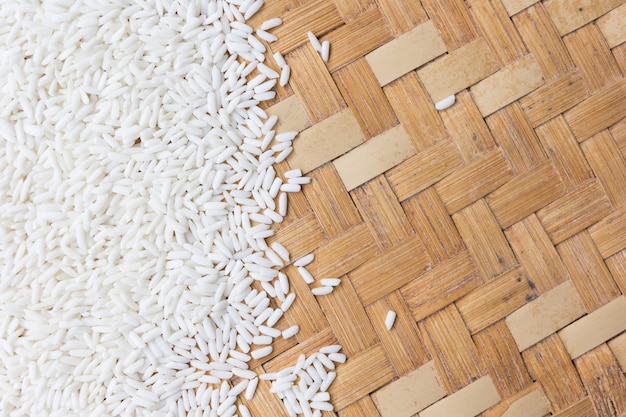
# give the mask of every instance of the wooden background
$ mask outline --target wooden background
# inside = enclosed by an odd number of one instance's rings
[[[300,325],[298,337],[275,342],[273,355],[251,365],[259,374],[293,364],[300,353],[310,354],[325,344],[341,343],[348,357],[330,391],[336,412],[324,412],[325,417],[540,416],[626,416],[626,78],[626,4],[621,0],[269,0],[251,24],[254,28],[269,17],[281,16],[285,24],[271,31],[280,39],[268,46],[271,53],[281,51],[293,71],[289,86],[280,89],[268,112],[280,116],[280,131],[301,130],[293,155],[278,167],[280,172],[299,166],[313,179],[302,193],[291,195],[289,212],[274,237],[290,250],[293,260],[312,252],[317,257],[309,269],[316,278],[340,277],[343,283],[329,296],[314,297],[294,266],[285,266],[298,300],[278,326]],[[287,416],[285,410],[264,380],[248,405],[254,416]],[[308,29],[331,44],[330,60],[325,64],[306,38]],[[434,102],[456,93],[456,104],[443,112],[435,111]],[[383,321],[390,308],[398,313],[394,329],[387,331]]]

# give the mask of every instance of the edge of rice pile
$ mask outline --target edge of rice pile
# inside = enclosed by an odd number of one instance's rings
[[[270,248],[266,242],[287,211],[286,192],[298,192],[308,181],[298,169],[281,178],[272,166],[288,157],[297,132],[275,133],[276,117],[269,117],[258,105],[275,97],[275,83],[287,84],[290,69],[284,61],[280,73],[263,63],[267,52],[263,43],[276,40],[271,30],[282,22],[274,17],[255,29],[245,24],[263,5],[263,0],[147,1],[52,0],[44,2],[5,2],[0,9],[0,205],[0,407],[5,415],[250,416],[250,411],[238,398],[252,399],[260,377],[268,380],[290,415],[321,416],[323,410],[334,409],[327,391],[335,376],[335,364],[346,361],[339,345],[329,346],[276,373],[257,375],[247,363],[271,355],[274,338],[295,336],[297,324],[281,332],[274,326],[296,298],[282,269],[290,255],[277,241]]]

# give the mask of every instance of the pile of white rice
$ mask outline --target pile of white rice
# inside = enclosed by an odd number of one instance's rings
[[[296,132],[273,133],[275,121],[256,105],[274,97],[273,88],[280,74],[262,64],[265,48],[245,21],[262,6],[263,0],[17,0],[0,2],[0,340],[0,416],[124,416],[209,416],[250,415],[238,398],[252,398],[259,377],[247,367],[250,360],[272,354],[272,340],[283,335],[274,326],[295,298],[280,268],[290,260],[280,244],[269,249],[265,241],[286,212],[286,192],[298,191],[306,181],[296,169],[286,179],[276,175],[273,164],[288,157]],[[334,378],[334,363],[346,360],[333,345],[277,374],[266,375],[290,414],[321,415],[320,410],[333,409],[326,390]],[[261,34],[268,39],[274,19]],[[253,281],[260,281],[263,291],[252,290]],[[291,327],[284,337],[295,335],[298,327]]]

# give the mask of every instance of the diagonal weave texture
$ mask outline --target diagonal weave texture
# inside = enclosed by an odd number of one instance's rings
[[[293,154],[279,168],[280,172],[299,166],[313,178],[301,194],[291,195],[289,213],[275,235],[296,258],[312,252],[317,256],[309,268],[315,278],[340,277],[343,283],[330,295],[315,297],[293,266],[284,267],[299,298],[278,326],[300,325],[298,337],[279,342],[266,362],[253,364],[259,374],[292,365],[300,353],[310,354],[325,345],[340,342],[348,356],[330,390],[336,412],[324,412],[324,417],[539,416],[626,416],[626,9],[623,0],[412,0],[271,0],[254,20],[280,15],[285,23],[274,31],[280,40],[267,46],[285,56],[293,77],[268,111],[280,118],[279,131],[300,130]],[[287,416],[264,380],[254,399],[246,403],[254,415]],[[306,38],[308,29],[331,44],[330,60],[325,64]],[[438,113],[434,103],[456,93],[456,104]],[[388,309],[397,312],[396,324],[390,332],[383,323]]]

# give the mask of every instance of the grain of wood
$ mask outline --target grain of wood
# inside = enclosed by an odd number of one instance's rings
[[[599,417],[595,410],[593,403],[588,396],[575,403],[563,410],[553,415],[556,417]]]
[[[530,123],[526,117],[519,103],[515,102],[494,113],[486,119],[488,125],[492,132],[496,141],[500,146],[508,160],[510,161],[513,169],[516,173],[520,174],[535,167],[547,159],[545,151],[541,145],[537,136]]]
[[[384,176],[380,176],[362,186],[356,189],[351,193],[355,203],[381,249],[389,248],[399,243],[407,238],[414,233],[410,224],[398,201],[395,197],[393,191]]]
[[[309,41],[306,32],[311,31],[318,37],[343,24],[344,22],[335,4],[332,0],[312,0],[306,2],[298,7],[292,9],[282,15],[283,24],[274,29],[272,33],[278,37],[278,41],[272,44],[272,50],[286,54]]]
[[[395,291],[367,306],[366,311],[383,348],[397,376],[402,376],[426,363],[430,358],[422,340],[416,323],[403,297],[399,292]],[[396,320],[391,331],[387,330],[385,323],[386,315],[389,310],[396,312]]]
[[[517,176],[489,195],[486,200],[491,210],[502,228],[505,229],[562,196],[566,191],[556,171],[550,162],[546,162],[527,173]]]
[[[284,57],[291,69],[290,85],[304,108],[309,119],[315,123],[321,121],[342,110],[345,106],[344,100],[319,55],[310,44],[306,43]]]
[[[381,252],[376,256],[372,257],[349,274],[350,279],[363,304],[367,305],[384,295],[399,288],[418,276],[430,267],[430,260],[425,251],[421,240],[416,236],[411,236],[404,241],[392,248]],[[384,279],[372,279],[372,277],[384,277]]]
[[[558,412],[574,404],[585,397],[585,391],[579,376],[563,344],[555,334],[538,343],[521,353],[532,378],[542,385],[544,394],[551,404],[553,414]],[[547,361],[543,358],[551,358]]]
[[[580,142],[622,120],[626,115],[626,106],[623,105],[623,100],[626,95],[626,80],[622,80],[597,92],[564,114],[566,120],[579,142]]]
[[[505,231],[506,237],[519,262],[525,269],[530,280],[537,289],[538,293],[541,294],[553,288],[559,284],[569,279],[569,274],[546,232],[535,215],[532,215],[515,224]]]
[[[466,164],[476,159],[490,151],[496,146],[492,135],[469,92],[463,91],[456,95],[456,103],[445,111],[440,113],[446,129],[450,133],[450,138],[457,148],[462,159]]]
[[[392,35],[388,28],[380,11],[378,8],[372,8],[364,13],[354,20],[334,30],[327,35],[320,38],[320,42],[329,41],[331,45],[331,50],[330,58],[327,63],[328,70],[333,72],[342,67],[367,54],[378,47],[392,40]]]
[[[476,39],[478,36],[477,30],[473,24],[471,15],[463,0],[452,0],[444,2],[433,0],[423,0],[422,4],[425,10],[434,21],[435,25],[441,33],[448,50],[452,51]]]
[[[401,0],[377,0],[378,5],[393,33],[397,36],[406,32],[429,19],[420,2],[408,2]]]
[[[554,201],[537,212],[538,217],[553,243],[557,244],[572,236],[590,226],[606,216],[611,210],[610,203],[603,189],[597,180],[589,180],[577,189]]]
[[[490,0],[472,0],[467,3],[472,16],[478,27],[479,34],[484,37],[489,44],[500,65],[503,66],[513,62],[527,54],[526,48],[522,40],[514,26],[502,2]]]
[[[436,184],[435,188],[440,196],[448,212],[452,214],[483,197],[496,189],[513,177],[513,173],[501,150],[498,148],[473,161],[464,167],[459,169]]]
[[[608,302],[619,296],[620,292],[618,288],[588,232],[583,231],[560,243],[557,247],[560,256],[566,266],[587,310],[593,311]],[[595,278],[589,279],[590,275]]]
[[[580,357],[575,362],[583,383],[587,392],[593,400],[595,410],[601,415],[618,415],[622,413],[626,413],[626,377],[609,349],[607,345],[602,345],[592,351]]]
[[[590,94],[592,94],[602,88],[618,81],[622,78],[620,70],[605,40],[596,25],[588,25],[564,37],[564,42],[576,66],[581,73]]]
[[[426,273],[418,279],[411,281],[401,288],[401,292],[409,307],[415,320],[419,321],[459,299],[481,285],[483,281],[467,252],[463,252],[439,265]]]
[[[310,173],[311,183],[304,188],[304,194],[324,233],[329,239],[333,239],[346,230],[361,223],[362,219],[354,203],[349,197],[337,173],[332,164],[326,164]]]
[[[484,360],[480,355],[455,305],[451,305],[431,315],[419,323],[421,333],[428,349],[432,353],[435,364],[442,378],[448,392],[456,392],[485,374]]]
[[[583,78],[579,71],[577,70],[565,74],[555,80],[540,87],[520,100],[521,105],[530,123],[535,127],[539,126],[569,109],[583,100],[588,97],[588,91]]]
[[[529,51],[535,58],[541,68],[546,81],[559,78],[564,74],[574,69],[575,67],[567,51],[557,30],[554,26],[551,15],[545,9],[542,2],[538,2],[513,17],[513,23],[519,32]]]
[[[454,214],[453,219],[484,280],[488,281],[515,266],[517,261],[503,233],[484,200],[478,200],[477,202]]]
[[[570,192],[578,188],[584,183],[593,178],[594,174],[589,165],[580,147],[576,145],[576,139],[562,116],[559,116],[546,123],[536,129],[537,136],[539,137],[541,144],[549,158],[554,164],[566,188]]]
[[[422,86],[415,72],[411,72],[388,85],[383,89],[400,123],[412,140],[416,151],[421,151],[431,146],[443,138],[447,137],[447,133],[440,117],[426,91]]]
[[[504,322],[501,320],[472,336],[482,356],[492,358],[491,360],[485,361],[485,365],[503,399],[508,399],[501,404],[506,404],[506,409],[513,408],[512,402],[516,402],[517,393],[532,391],[542,391],[532,381],[520,354],[515,341]],[[485,417],[501,416],[495,409],[493,414],[486,414]]]
[[[342,351],[349,357],[354,357],[359,353],[372,346],[377,342],[377,337],[373,327],[351,284],[346,277],[343,276],[341,284],[334,289],[332,293],[318,299],[318,301],[333,331],[342,347]],[[345,326],[345,323],[358,323],[361,325],[355,326]]]
[[[339,410],[338,417],[381,417],[373,401],[369,395],[367,395],[354,402],[347,407],[340,411]]]
[[[365,59],[361,58],[335,72],[333,76],[342,94],[357,120],[366,139],[373,137],[385,131],[398,123],[396,116],[389,102]]]
[[[537,295],[534,289],[530,284],[522,268],[516,267],[491,280],[468,294],[455,303],[469,330],[472,335],[497,322],[535,298]]]
[[[605,130],[595,135],[581,144],[581,148],[592,169],[600,181],[613,208],[621,208],[626,207],[626,189],[623,187],[626,182],[626,161],[620,152],[610,133]]]
[[[376,345],[353,357],[348,362],[338,367],[337,376],[329,391],[336,409],[341,409],[390,382],[394,376],[392,368],[380,345]]]
[[[463,165],[455,145],[447,141],[443,141],[425,149],[401,163],[397,165],[387,173],[387,177],[398,199],[402,201],[424,190],[450,174]]]

